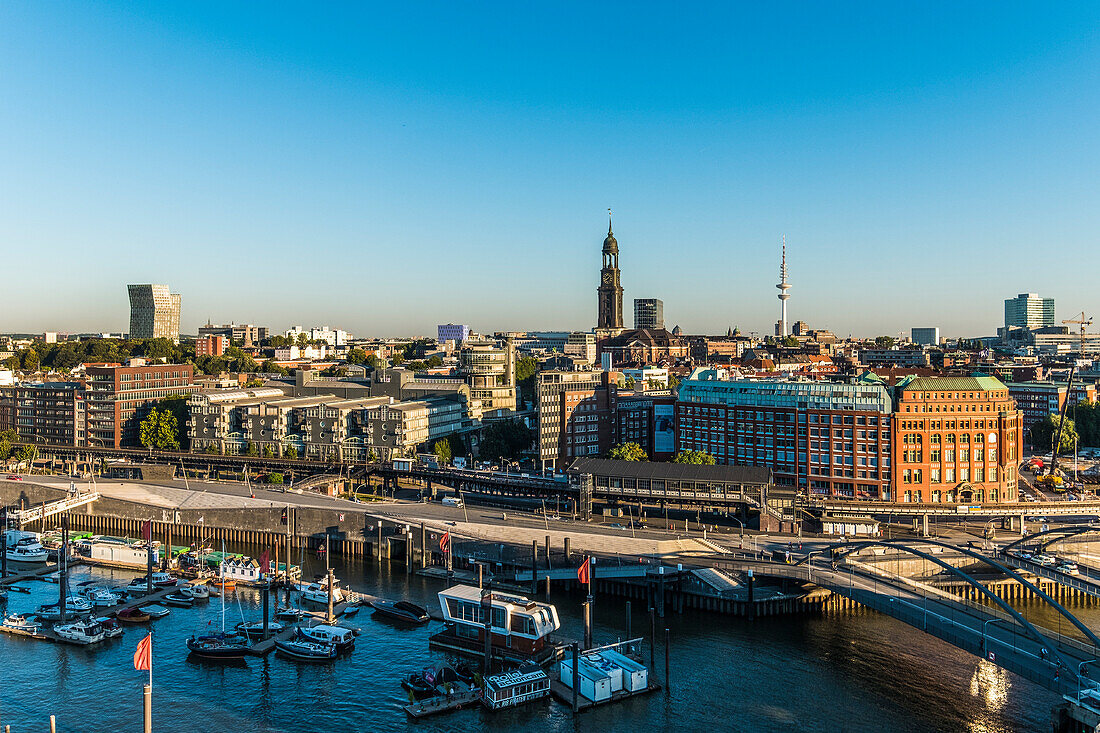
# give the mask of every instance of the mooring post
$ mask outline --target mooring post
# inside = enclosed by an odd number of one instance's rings
[[[537,560],[538,549],[537,540],[532,540],[531,551],[531,560],[532,580],[531,589],[532,595],[536,595],[538,591],[537,576],[538,565]]]
[[[753,620],[755,615],[754,596],[754,574],[752,568],[747,571],[746,585],[747,593],[747,616],[749,620]]]
[[[625,603],[626,639],[631,639],[631,628],[632,622],[631,605],[631,601],[627,600]]]
[[[572,645],[572,709],[575,715],[579,710],[578,690],[580,682],[579,663],[579,647],[576,641]]]
[[[551,558],[551,537],[548,533],[545,537],[545,548],[547,568],[548,570],[552,569]]]
[[[270,578],[262,587],[263,621],[263,637],[266,642],[269,636],[269,605],[270,583]]]
[[[666,689],[670,689],[670,632],[668,627],[664,628],[665,648],[665,679]]]
[[[144,721],[144,733],[152,733],[152,710],[151,685],[145,684],[143,687],[143,699]]]
[[[484,584],[484,564],[480,562],[477,565],[477,569],[478,587],[479,589],[483,588]]]
[[[428,564],[429,553],[427,547],[427,535],[425,523],[421,521],[420,526],[420,539],[421,561],[421,568],[426,568]]]
[[[567,535],[564,539],[564,548],[565,562],[567,566],[571,563],[570,539]]]
[[[654,607],[650,605],[649,613],[651,624],[650,651],[650,669],[655,670],[655,657],[656,635],[656,612]]]

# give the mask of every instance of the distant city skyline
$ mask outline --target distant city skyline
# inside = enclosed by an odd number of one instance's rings
[[[938,326],[943,337],[993,335],[1003,323],[1003,300],[1028,291],[1056,299],[1058,321],[1081,311],[1100,316],[1091,270],[1100,249],[1098,87],[1100,5],[1073,2],[1044,7],[941,3],[912,13],[870,4],[847,14],[834,7],[717,6],[683,11],[608,4],[597,19],[588,7],[470,9],[442,4],[392,8],[285,6],[259,20],[248,9],[212,5],[169,6],[13,3],[0,6],[0,95],[20,103],[0,107],[0,133],[7,140],[0,226],[6,273],[0,332],[126,332],[126,283],[167,282],[184,297],[180,331],[192,334],[206,321],[259,323],[279,332],[294,324],[332,324],[360,336],[434,335],[437,323],[466,323],[476,330],[587,330],[596,325],[595,297],[607,207],[614,209],[624,300],[661,296],[667,325],[690,333],[773,332],[780,238],[786,235],[792,292],[787,318],[847,336],[897,335],[917,326]]]

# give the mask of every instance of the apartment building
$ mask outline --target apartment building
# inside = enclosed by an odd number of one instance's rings
[[[21,440],[56,445],[85,445],[86,416],[83,385],[76,382],[24,382],[15,385],[0,387],[0,431],[14,430]]]
[[[125,366],[118,364],[87,364],[85,390],[87,425],[86,438],[89,445],[112,447],[132,447],[140,445],[139,434],[140,422],[156,404],[166,397],[186,396],[194,391],[193,365],[169,364],[145,364],[141,359],[134,359]]]
[[[538,421],[538,445],[539,457],[543,467],[565,469],[575,457],[604,455],[614,444],[614,413],[616,408],[617,388],[612,378],[613,373],[605,371],[541,371],[537,377]]]

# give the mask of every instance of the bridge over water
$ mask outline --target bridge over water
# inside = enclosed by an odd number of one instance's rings
[[[1074,698],[1083,690],[1100,688],[1100,638],[1072,613],[1018,571],[986,555],[937,541],[906,542],[885,540],[833,545],[801,557],[796,564],[738,559],[716,556],[707,559],[707,564],[727,572],[753,572],[755,576],[786,578],[808,582],[899,620],[1059,694]],[[935,546],[956,551],[987,564],[1029,588],[1061,617],[1070,633],[1062,633],[1031,623],[1018,611],[987,589],[981,582],[929,551]],[[977,589],[979,600],[962,598],[925,584],[859,562],[853,555],[856,550],[878,547],[889,548],[927,561]]]

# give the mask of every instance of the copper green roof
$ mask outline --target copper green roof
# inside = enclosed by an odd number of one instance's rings
[[[903,391],[982,391],[1007,390],[1007,386],[996,378],[987,376],[970,377],[918,377],[898,385],[899,389]]]

